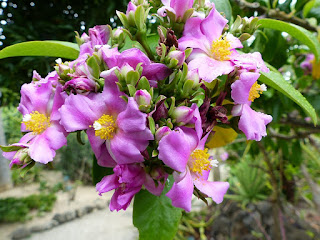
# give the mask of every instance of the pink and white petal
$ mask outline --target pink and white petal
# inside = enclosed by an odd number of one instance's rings
[[[209,14],[201,23],[200,27],[202,32],[211,43],[215,40],[219,39],[222,33],[224,28],[226,25],[228,21],[228,20],[221,15],[215,8],[212,8],[212,9]]]
[[[176,13],[174,9],[169,6],[164,6],[160,8],[159,8],[157,12],[158,15],[162,17],[166,17],[167,15],[167,11],[174,13],[176,16]]]
[[[106,145],[106,141],[102,139],[99,137],[95,136],[95,131],[91,128],[87,130],[88,139],[92,148],[93,151],[97,159],[98,165],[105,167],[112,167],[116,166],[116,163],[112,157],[107,149]]]
[[[50,124],[52,125],[41,134],[48,142],[49,145],[51,149],[56,150],[62,147],[63,146],[67,145],[67,139],[65,133],[65,132],[62,126],[55,124]]]
[[[257,112],[253,110],[249,106],[245,104],[243,108],[239,123],[239,129],[243,132],[244,132],[248,140],[253,140],[260,141],[263,137],[267,135],[266,130],[266,125],[272,121],[272,116],[259,112]]]
[[[218,204],[222,202],[223,200],[223,198],[227,191],[229,187],[229,183],[227,182],[211,182],[204,180],[200,178],[194,178],[193,181],[196,187],[203,193],[212,198],[212,200]]]
[[[145,130],[146,126],[146,119],[147,115],[139,110],[137,103],[136,104],[135,100],[131,97],[128,98],[128,103],[126,109],[118,115],[117,120],[117,126],[125,132],[134,132],[141,131]]]
[[[208,56],[203,56],[189,62],[188,66],[190,70],[197,69],[198,69],[199,74],[200,78],[201,78],[207,82],[211,82],[218,77],[225,74],[228,74],[234,70],[234,68],[233,64],[229,61],[218,61]]]
[[[99,192],[99,195],[102,195],[100,194],[108,192],[119,187],[120,184],[118,182],[118,176],[115,174],[111,174],[113,175],[104,176],[100,182],[96,184],[96,191]]]
[[[46,164],[49,162],[53,161],[53,157],[54,158],[56,153],[55,152],[50,146],[48,141],[45,136],[39,135],[37,135],[30,144],[29,149],[30,158],[37,162],[44,164]]]
[[[144,159],[139,150],[134,144],[134,141],[127,139],[124,135],[126,134],[116,134],[113,139],[110,140],[110,147],[109,151],[111,156],[114,156],[114,160],[119,164],[126,164],[142,162],[144,161]]]
[[[179,17],[181,17],[182,18],[187,10],[191,8],[192,8],[194,0],[171,0],[171,2],[170,4],[173,9],[175,9],[177,19]]]
[[[236,80],[231,86],[232,91],[231,92],[231,96],[235,103],[240,104],[251,104],[251,101],[248,100],[251,87],[256,82],[260,75],[259,73],[251,72],[245,72],[240,75],[240,76],[239,80]]]
[[[234,36],[230,33],[229,32],[226,36],[226,38],[230,44],[231,45],[231,49],[239,48],[243,48],[243,46],[240,40]]]
[[[165,195],[168,197],[172,200],[172,204],[173,206],[181,208],[188,212],[192,211],[191,210],[191,203],[194,187],[192,178],[188,169],[183,173],[181,174],[182,176],[179,181],[175,181],[172,187],[168,193]]]
[[[185,136],[185,142],[189,144],[191,150],[193,151],[198,146],[199,140],[197,133],[194,129],[195,128],[191,128],[182,126],[182,127],[179,128],[184,132]]]
[[[106,112],[106,108],[105,104],[101,100],[101,94],[95,94],[93,93],[86,96],[82,95],[71,95],[65,99],[65,104],[60,108],[61,118],[60,123],[63,125],[67,132],[71,132],[79,130],[83,130],[87,129]]]
[[[158,149],[159,151],[159,159],[163,161],[166,165],[175,170],[179,172],[181,172],[185,171],[187,164],[189,158],[192,151],[190,148],[189,144],[186,144],[186,139],[187,139],[185,135],[181,129],[177,129],[177,130],[171,132],[160,140]]]

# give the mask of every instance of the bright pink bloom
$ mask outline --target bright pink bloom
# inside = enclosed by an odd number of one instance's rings
[[[97,158],[99,166],[112,167],[118,164],[126,164],[139,162],[143,162],[144,159],[140,152],[145,150],[148,145],[149,140],[153,140],[153,136],[146,124],[146,114],[139,111],[138,105],[132,97],[128,98],[128,103],[120,97],[124,94],[119,91],[115,82],[117,78],[114,72],[115,68],[106,72],[105,86],[103,92],[97,94],[91,93],[86,96],[82,95],[70,95],[66,100],[60,111],[62,116],[61,123],[69,133],[70,132],[81,130],[87,130],[87,134],[93,150]]]
[[[172,71],[165,65],[160,63],[154,63],[139,49],[133,48],[126,50],[121,53],[120,54],[116,48],[111,49],[106,46],[101,49],[102,51],[102,55],[103,59],[109,68],[117,67],[121,68],[126,65],[130,65],[134,70],[139,63],[143,69],[142,76],[144,76],[149,80],[151,87],[156,87],[158,81],[164,79],[170,75]]]
[[[252,110],[250,106],[254,99],[259,97],[262,92],[266,90],[264,85],[259,86],[256,82],[260,75],[259,73],[249,72],[245,72],[240,75],[240,79],[234,82],[231,86],[231,96],[235,103],[236,104],[232,110],[232,115],[236,116],[240,116],[239,129],[244,132],[248,140],[252,140],[261,141],[262,137],[267,135],[266,130],[266,125],[272,121],[272,116]]]
[[[148,191],[155,195],[160,195],[164,188],[164,184],[161,184],[158,180],[158,186],[156,186],[153,179],[149,175],[145,173],[144,168],[138,164],[129,164],[125,165],[118,165],[113,168],[114,174],[106,176],[95,186],[100,195],[103,193],[116,189],[111,199],[110,206],[111,211],[117,210],[118,211],[122,209],[125,211],[135,194],[139,192],[144,184]]]
[[[51,161],[52,161],[55,155],[55,151],[63,146],[67,144],[66,137],[66,133],[63,127],[59,124],[60,116],[58,110],[64,102],[64,95],[61,91],[61,87],[59,86],[55,88],[52,85],[52,81],[40,81],[32,82],[29,84],[24,84],[21,89],[21,100],[18,109],[23,115],[23,121],[21,125],[21,130],[24,132],[29,132],[23,138],[23,143],[28,144],[29,148],[29,155],[34,161],[46,164]]]
[[[162,2],[164,6],[158,9],[158,12],[157,12],[159,16],[163,17],[167,16],[167,11],[174,13],[176,16],[176,18],[183,18],[184,15],[187,10],[193,7],[194,0],[164,0],[160,1]]]
[[[208,136],[208,133],[205,137],[201,138],[203,132],[201,126],[200,114],[198,109],[195,109],[195,115],[196,119],[195,124],[196,129],[197,130],[185,127],[178,128],[172,131],[168,134],[162,137],[159,143],[159,159],[161,160],[168,166],[176,171],[173,175],[175,181],[170,191],[166,194],[172,201],[173,206],[185,209],[187,211],[191,211],[191,203],[194,187],[198,188],[203,193],[212,198],[216,203],[220,203],[223,201],[223,197],[229,187],[228,182],[209,182],[208,177],[211,167],[210,158],[206,150],[203,149]]]
[[[206,81],[210,82],[219,76],[229,73],[234,70],[234,66],[232,59],[239,54],[235,50],[235,48],[242,48],[241,41],[230,34],[222,35],[224,29],[228,21],[213,7],[209,14],[204,20],[199,17],[195,17],[188,19],[185,25],[183,37],[178,40],[180,49],[184,50],[187,48],[193,48],[193,51],[187,60],[189,61],[188,66],[190,70],[198,69],[199,77]]]

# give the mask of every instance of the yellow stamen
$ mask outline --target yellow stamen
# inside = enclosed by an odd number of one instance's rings
[[[47,129],[50,125],[50,117],[46,117],[45,115],[40,113],[37,111],[33,111],[33,112],[24,116],[22,124],[23,123],[24,123],[26,127],[27,130],[31,131],[35,134],[40,134]]]
[[[212,57],[217,60],[220,61],[230,60],[231,51],[230,50],[231,46],[229,41],[225,38],[221,37],[217,40],[212,42],[211,49]]]
[[[260,97],[260,96],[263,92],[262,87],[261,89],[261,85],[257,84],[257,82],[255,82],[252,86],[250,90],[248,100],[252,102],[256,99]]]
[[[207,148],[203,149],[205,150],[200,150],[198,149],[193,151],[190,157],[190,164],[189,169],[193,172],[197,173],[201,175],[204,170],[210,170],[211,166],[210,161],[209,159],[210,155]]]
[[[315,59],[313,59],[311,63],[312,63],[312,75],[313,79],[318,80],[316,79],[320,79],[320,61],[318,62],[317,63]]]
[[[112,139],[116,130],[116,124],[113,118],[113,116],[104,114],[93,124],[93,127],[95,131],[95,136],[99,136],[102,139],[108,140]]]

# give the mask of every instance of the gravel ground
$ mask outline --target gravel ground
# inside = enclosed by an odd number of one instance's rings
[[[73,240],[88,240],[92,239],[97,240],[131,240],[138,239],[138,232],[134,227],[132,223],[132,208],[128,208],[126,212],[122,211],[118,212],[110,212],[108,209],[96,211],[83,217],[64,224],[58,226],[50,230],[39,233],[35,233],[31,236],[30,240],[66,240],[64,239]]]

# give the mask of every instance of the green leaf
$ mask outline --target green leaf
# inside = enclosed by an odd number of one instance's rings
[[[224,13],[229,22],[231,22],[232,14],[232,10],[229,0],[209,0],[215,4],[215,8],[221,13],[222,12]]]
[[[304,6],[303,11],[303,16],[306,18],[311,10],[312,8],[316,8],[320,6],[320,0],[313,0],[311,1],[310,1]]]
[[[173,207],[169,198],[164,195],[169,190],[171,186],[170,187],[166,182],[166,186],[164,191],[160,197],[154,195],[145,190],[142,190],[135,196],[133,208],[133,222],[134,226],[138,228],[139,232],[139,240],[149,240],[153,239],[162,240],[168,240],[173,239],[178,229],[179,222],[182,215],[182,209]],[[173,178],[169,181],[173,183]]]
[[[24,42],[12,45],[5,48],[0,51],[0,59],[11,57],[24,56],[40,56],[59,57],[69,59],[76,59],[79,54],[79,48],[77,44],[68,42],[60,41],[30,41],[28,42]]]
[[[23,147],[17,146],[11,146],[13,145],[6,146],[0,145],[0,149],[4,152],[8,152],[17,151]]]
[[[101,181],[101,179],[105,176],[113,174],[113,170],[112,168],[100,167],[102,166],[98,165],[97,160],[94,154],[93,157],[92,174],[93,184],[96,184]]]
[[[301,27],[294,24],[272,19],[259,19],[258,24],[263,28],[270,28],[276,30],[283,31],[281,32],[286,32],[309,47],[310,49],[314,54],[317,60],[319,60],[320,58],[320,44],[317,38],[317,37],[307,30]]]
[[[315,110],[312,106],[299,91],[296,90],[292,85],[287,82],[277,70],[268,65],[268,67],[272,70],[268,73],[260,72],[260,76],[259,81],[260,81],[275,89],[283,94],[299,105],[305,112],[306,114],[310,116],[313,121],[313,122],[316,126],[317,120],[317,116]]]

